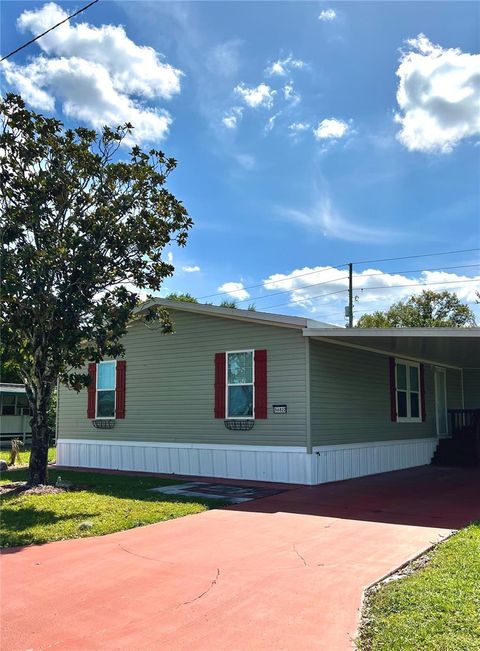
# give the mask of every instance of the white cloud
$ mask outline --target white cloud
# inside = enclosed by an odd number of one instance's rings
[[[54,111],[56,101],[60,102],[65,116],[83,121],[96,128],[107,124],[114,127],[129,120],[135,127],[130,142],[151,142],[164,138],[167,134],[173,118],[163,108],[153,108],[145,105],[145,100],[158,99],[168,100],[180,92],[180,81],[183,73],[169,64],[151,47],[139,46],[129,39],[122,26],[106,25],[95,27],[85,23],[65,23],[37,42],[44,54],[31,58],[24,66],[4,61],[2,65],[4,74],[8,83],[22,93],[26,101],[37,109]],[[36,35],[67,16],[66,12],[54,3],[48,3],[38,10],[24,11],[17,20],[18,28]]]
[[[271,89],[267,84],[261,83],[256,87],[249,88],[243,82],[235,87],[234,92],[243,99],[243,100],[249,107],[254,108],[261,107],[261,106],[269,108],[273,105],[273,102],[276,91]]]
[[[167,260],[170,265],[171,263],[172,265],[174,256],[173,257],[173,252],[169,251],[167,254]]]
[[[279,116],[281,112],[277,112],[277,113],[270,117],[265,126],[264,131],[267,133],[271,131],[274,128],[277,117]]]
[[[402,127],[397,137],[406,148],[413,151],[449,153],[462,139],[480,134],[480,55],[465,53],[458,49],[445,49],[438,45],[432,44],[425,35],[420,34],[415,38],[407,41],[410,50],[403,53],[396,73],[399,78],[397,100],[400,111],[394,118]]]
[[[387,230],[354,222],[347,219],[334,207],[330,198],[326,194],[322,199],[316,202],[309,211],[287,208],[282,208],[278,210],[280,217],[303,226],[310,231],[320,233],[325,237],[354,242],[388,242],[399,237],[398,233],[394,233]]]
[[[475,288],[479,286],[472,279],[477,280],[480,284],[480,276],[469,276],[440,271],[426,271],[413,276],[405,273],[383,273],[378,269],[370,268],[353,274],[353,284],[355,300],[355,310],[359,316],[364,312],[387,309],[394,302],[405,299],[426,289],[441,291],[445,289],[456,293],[462,301],[470,302],[475,300]],[[287,274],[273,274],[264,280],[264,289],[268,292],[286,291],[284,297],[276,296],[275,301],[291,301],[292,306],[299,310],[303,308],[310,313],[318,315],[323,320],[343,323],[343,309],[348,300],[348,279],[345,269],[318,266],[298,268]]]
[[[282,92],[283,90],[284,99],[289,102],[293,106],[299,103],[301,99],[300,95],[294,91],[294,87],[292,81],[283,87]]]
[[[292,131],[296,133],[302,132],[309,129],[311,124],[307,123],[299,122],[295,122],[291,124],[290,124],[288,128]]]
[[[334,9],[329,8],[327,9],[322,10],[318,17],[318,19],[322,21],[327,22],[333,21],[336,17],[337,15]]]
[[[191,265],[187,265],[182,267],[182,271],[186,272],[187,273],[193,273],[200,272],[201,269],[200,268],[198,265],[190,266]]]
[[[227,294],[235,299],[239,300],[243,300],[248,299],[250,295],[246,289],[245,290],[242,282],[227,282],[218,287],[218,291]]]
[[[227,128],[230,129],[235,129],[237,126],[237,117],[234,115],[226,115],[222,120],[223,125]]]
[[[242,107],[233,107],[230,111],[226,113],[222,120],[223,125],[229,129],[235,129],[238,125],[239,122],[242,118],[243,111]]]
[[[342,120],[334,118],[323,119],[313,131],[316,138],[320,140],[325,139],[337,139],[343,137],[347,132],[349,128],[348,124]]]
[[[268,66],[265,70],[265,74],[268,76],[284,76],[288,74],[292,69],[302,69],[307,65],[301,59],[295,59],[291,54],[284,59],[280,59],[274,62]]]

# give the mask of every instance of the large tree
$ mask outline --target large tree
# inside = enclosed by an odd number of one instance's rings
[[[47,478],[47,458],[49,434],[48,409],[57,378],[77,390],[88,384],[90,378],[82,371],[87,361],[123,355],[121,340],[138,298],[134,287],[159,290],[163,278],[172,274],[174,267],[162,259],[162,249],[172,240],[183,246],[192,223],[185,208],[166,187],[167,179],[177,162],[155,149],[145,152],[133,145],[123,161],[117,152],[122,142],[131,137],[133,127],[129,123],[115,129],[106,127],[99,133],[85,128],[65,129],[61,122],[29,111],[20,97],[9,94],[0,103],[0,190],[2,254],[2,279],[1,337],[10,369],[15,369],[24,381],[31,410],[32,446],[28,480],[30,484],[45,483]]]
[[[461,302],[456,294],[446,290],[439,292],[425,290],[420,294],[411,296],[408,300],[395,303],[385,312],[379,311],[361,316],[357,323],[357,327],[366,328],[419,327],[467,327],[475,325],[475,316],[472,310],[465,304]]]

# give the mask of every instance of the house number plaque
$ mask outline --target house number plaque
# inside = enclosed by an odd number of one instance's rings
[[[273,413],[276,414],[286,414],[287,412],[287,405],[285,404],[281,405],[273,405]]]

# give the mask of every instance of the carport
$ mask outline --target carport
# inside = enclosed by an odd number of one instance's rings
[[[439,441],[434,458],[434,463],[456,465],[480,465],[480,328],[328,328],[308,327],[302,331],[304,336],[312,341],[324,342],[338,346],[340,351],[346,349],[383,354],[395,359],[413,360],[427,365],[434,377],[434,413],[429,416],[435,420],[436,430]],[[446,369],[460,373],[460,392],[454,409],[447,405],[447,390]]]

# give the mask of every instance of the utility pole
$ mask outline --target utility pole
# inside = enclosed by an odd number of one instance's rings
[[[353,264],[349,262],[348,267],[349,276],[348,305],[348,327],[353,329]]]

